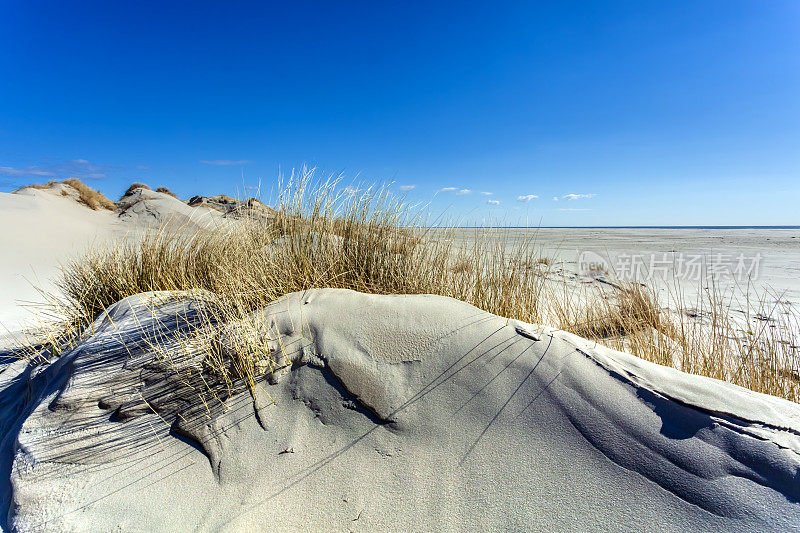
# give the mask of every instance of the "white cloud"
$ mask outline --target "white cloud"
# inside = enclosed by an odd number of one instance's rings
[[[522,195],[517,197],[517,201],[522,202],[529,202],[534,199],[538,199],[538,196],[533,194],[530,194],[526,195]]]
[[[558,201],[558,197],[556,196],[557,197],[553,197],[553,201]]]
[[[439,192],[453,192],[459,190],[457,187],[446,187],[439,189],[438,193]]]
[[[402,191],[406,192],[415,189],[416,185],[403,185],[399,187],[399,190]]]
[[[347,186],[343,188],[343,193],[349,195],[354,195],[357,191],[357,189],[351,186]]]
[[[500,201],[496,200],[487,200],[487,204],[492,205],[500,205]]]
[[[491,192],[482,191],[480,194],[486,196],[490,196],[494,194]]]
[[[472,191],[469,189],[462,189],[455,193],[458,195],[463,195],[470,194]]]
[[[149,166],[143,165],[137,165],[136,168],[138,170],[149,170],[150,168]]]
[[[201,160],[200,162],[204,164],[220,166],[234,166],[245,165],[251,162],[247,160]]]
[[[120,167],[101,166],[96,165],[85,159],[75,159],[47,165],[38,165],[23,167],[0,166],[0,175],[19,177],[34,177],[65,178],[73,177],[81,179],[101,179],[107,177],[107,171],[121,170]]]
[[[41,177],[45,176],[49,177],[57,175],[52,171],[43,169],[42,167],[31,166],[24,168],[17,168],[2,166],[0,166],[0,174],[3,174],[11,176],[37,176]]]
[[[569,200],[584,199],[592,198],[596,196],[596,194],[592,193],[588,194],[567,194],[563,196],[562,195],[562,199]]]
[[[585,211],[589,211],[592,209],[584,208],[559,208],[558,211],[563,212],[570,212]]]

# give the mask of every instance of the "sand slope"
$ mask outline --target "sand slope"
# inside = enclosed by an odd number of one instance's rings
[[[116,304],[94,324],[95,334],[67,354],[46,364],[15,363],[0,374],[0,435],[0,489],[9,527],[21,530],[217,530],[593,530],[794,530],[800,522],[800,406],[705,378],[694,377],[597,346],[563,332],[502,319],[455,300],[433,296],[376,296],[326,289],[288,295],[253,316],[261,334],[286,353],[293,365],[262,381],[255,399],[245,391],[203,408],[194,390],[202,373],[202,352],[183,352],[173,339],[196,320],[203,298],[155,293],[134,296]],[[170,355],[169,360],[155,356],[155,347]]]
[[[76,192],[72,187],[58,183],[47,189],[26,188],[14,193],[0,193],[0,325],[0,337],[23,328],[33,317],[32,313],[26,313],[19,305],[31,302],[41,303],[43,299],[33,285],[49,290],[61,264],[82,253],[94,244],[100,245],[112,239],[137,237],[146,231],[168,226],[192,232],[221,222],[222,214],[206,209],[199,210],[189,206],[169,195],[139,188],[119,203],[117,211],[101,210],[95,211],[80,203]],[[10,342],[0,340],[0,347]]]
[[[18,303],[42,300],[31,284],[40,281],[45,288],[49,287],[47,281],[56,273],[59,263],[84,250],[93,242],[101,242],[119,229],[115,213],[106,210],[94,211],[79,203],[75,197],[69,195],[71,188],[60,184],[49,190],[24,189],[16,193],[0,193],[0,256],[0,334],[6,329],[18,329],[23,314]],[[67,192],[67,196],[60,195],[62,190]]]

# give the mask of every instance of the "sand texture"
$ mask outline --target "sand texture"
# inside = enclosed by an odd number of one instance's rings
[[[199,400],[200,382],[222,391],[203,367],[203,351],[185,349],[207,299],[201,294],[151,293],[133,296],[114,305],[93,324],[93,335],[56,360],[12,363],[0,375],[2,443],[0,457],[4,528],[22,531],[55,530],[109,531],[272,530],[341,531],[524,530],[792,531],[800,524],[800,406],[706,378],[692,376],[601,347],[564,332],[500,318],[455,300],[434,296],[378,296],[325,288],[286,296],[250,316],[255,334],[267,339],[287,365],[259,381],[256,394],[235,387],[206,406]]]

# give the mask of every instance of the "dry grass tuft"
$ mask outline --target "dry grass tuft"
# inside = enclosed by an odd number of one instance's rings
[[[657,294],[652,289],[637,283],[627,283],[612,293],[601,290],[594,290],[591,297],[586,292],[580,293],[571,300],[567,295],[556,301],[563,305],[553,305],[560,326],[588,339],[606,339],[625,336],[644,330],[650,329],[666,335],[670,334],[672,326],[666,317],[666,313],[659,307]]]
[[[30,188],[40,190],[45,190],[59,183],[61,183],[56,180],[51,180],[44,184],[31,184],[23,186],[15,190],[14,192],[18,192],[25,189]]]
[[[48,189],[57,184],[62,183],[71,187],[76,190],[79,196],[79,201],[94,210],[106,209],[111,210],[116,209],[116,205],[104,195],[100,192],[87,186],[83,182],[76,178],[70,178],[59,182],[53,179],[45,184],[33,184],[22,187],[15,192],[28,188],[43,190]],[[60,195],[65,196],[69,195],[63,190]]]
[[[176,199],[180,199],[175,194],[166,187],[162,186],[163,187],[158,187],[155,192],[163,193],[171,196]]]
[[[797,357],[800,346],[800,317],[776,303],[780,299],[768,293],[756,294],[749,288],[725,294],[711,282],[692,305],[693,312],[687,314],[680,287],[676,286],[662,299],[655,289],[636,284],[624,285],[619,288],[592,287],[576,294],[560,294],[551,299],[554,322],[562,328],[612,348],[630,353],[646,360],[687,372],[726,381],[759,392],[781,397],[796,402],[800,401],[800,362]],[[672,310],[665,304],[664,299],[671,303]],[[747,309],[744,314],[734,309]]]
[[[111,210],[116,209],[116,205],[104,195],[98,191],[91,188],[86,185],[77,178],[70,178],[62,182],[78,191],[80,201],[94,210],[104,209]]]
[[[148,185],[141,183],[135,182],[131,184],[122,196],[121,199],[127,197],[138,189],[152,190]]]

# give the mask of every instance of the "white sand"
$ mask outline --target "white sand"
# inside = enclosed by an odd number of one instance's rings
[[[800,408],[796,404],[658,366],[589,343],[567,333],[501,319],[458,301],[435,296],[372,296],[341,290],[320,290],[288,295],[255,316],[295,363],[272,386],[262,381],[257,403],[246,392],[226,400],[227,411],[212,406],[210,419],[164,362],[159,363],[142,337],[171,351],[189,384],[187,367],[199,372],[198,360],[181,359],[165,336],[193,317],[196,303],[169,299],[165,293],[135,296],[116,304],[95,325],[95,335],[48,366],[33,369],[19,362],[0,374],[3,499],[13,498],[8,526],[22,531],[47,530],[308,530],[422,531],[431,530],[793,530],[800,524]]]
[[[189,231],[215,223],[221,218],[221,213],[208,209],[197,210],[166,194],[140,189],[126,199],[119,211],[100,210],[95,211],[78,202],[76,190],[62,184],[56,184],[52,188],[43,190],[28,188],[15,193],[0,193],[0,336],[8,336],[35,322],[34,313],[25,311],[24,306],[30,304],[42,304],[45,300],[35,287],[50,291],[60,266],[84,252],[93,244],[99,245],[113,238],[136,237],[144,231],[166,225],[185,228]]]
[[[2,256],[0,263],[0,332],[20,329],[21,323],[31,315],[20,311],[19,303],[43,301],[33,285],[40,284],[46,289],[51,287],[49,281],[56,273],[60,263],[84,250],[93,242],[101,242],[120,229],[115,214],[107,210],[94,211],[80,204],[71,196],[61,196],[60,190],[72,190],[68,187],[58,186],[57,191],[26,189],[16,193],[0,193],[0,248]]]

